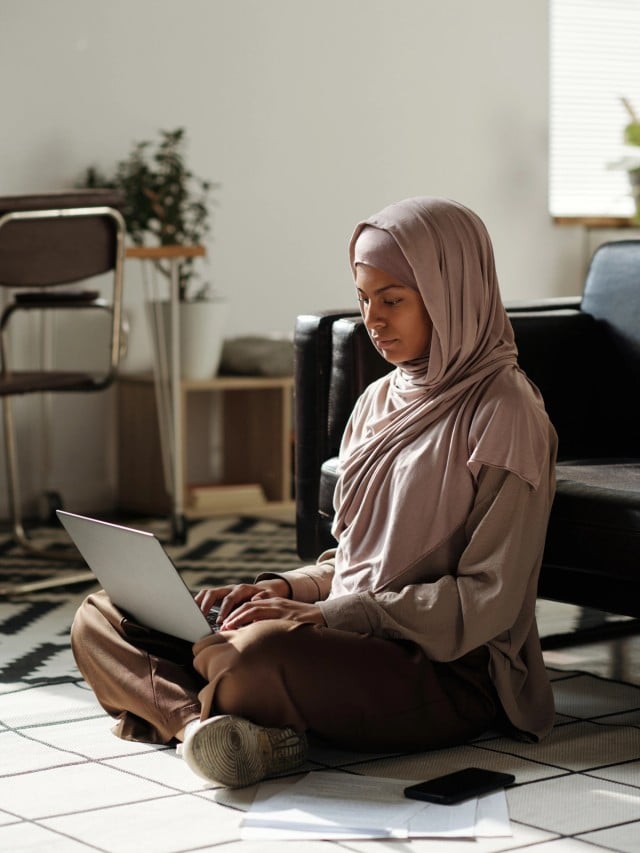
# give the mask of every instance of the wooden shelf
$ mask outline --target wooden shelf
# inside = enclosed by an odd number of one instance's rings
[[[133,246],[125,249],[125,255],[126,259],[157,260],[187,258],[200,257],[205,256],[206,250],[201,246],[183,246],[179,245],[169,246],[159,246]]]
[[[180,387],[183,446],[183,470],[187,471],[187,447],[190,435],[188,419],[188,397],[195,394],[218,394],[220,399],[222,443],[221,460],[222,479],[219,483],[197,484],[197,496],[190,502],[192,482],[177,484],[184,496],[185,517],[198,517],[293,506],[292,489],[292,377],[219,376],[209,380],[182,381]],[[119,377],[118,454],[118,504],[120,509],[147,514],[169,514],[173,503],[165,485],[154,382],[151,374],[128,374]]]
[[[562,226],[581,226],[590,229],[607,229],[630,228],[636,228],[640,227],[640,223],[630,217],[600,216],[562,216],[553,218],[554,224]]]

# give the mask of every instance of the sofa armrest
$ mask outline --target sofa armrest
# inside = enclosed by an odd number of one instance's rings
[[[299,316],[296,321],[294,340],[295,364],[294,424],[295,438],[294,467],[297,541],[298,553],[303,558],[314,558],[322,550],[321,535],[318,523],[318,495],[321,465],[324,460],[336,452],[330,447],[328,434],[329,412],[329,397],[332,357],[332,332],[334,324],[339,318],[358,315],[357,309],[344,309],[318,312]]]
[[[334,325],[332,335],[332,358],[329,396],[329,420],[328,427],[331,455],[337,455],[347,421],[359,396],[368,385],[393,369],[393,365],[384,359],[375,348],[372,343],[361,316],[340,318]]]
[[[320,512],[322,466],[327,460],[337,456],[346,424],[358,396],[369,383],[393,368],[373,347],[359,313],[355,311],[331,311],[297,317],[295,340],[296,363],[295,370],[295,478],[297,549],[303,559],[314,559],[321,551],[336,545],[330,534],[331,512]],[[325,495],[330,504],[331,495]]]

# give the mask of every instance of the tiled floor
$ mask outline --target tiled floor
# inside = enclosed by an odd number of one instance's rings
[[[380,851],[461,853],[518,850],[546,853],[587,853],[602,849],[637,853],[640,849],[640,636],[547,651],[545,657],[553,681],[558,723],[548,738],[539,745],[516,742],[491,733],[464,747],[407,755],[365,755],[313,746],[305,769],[318,772],[332,768],[368,776],[420,780],[471,765],[512,772],[517,784],[507,791],[512,833],[510,837],[471,840],[417,839],[412,840],[269,842],[240,840],[240,823],[256,789],[232,792],[206,784],[192,774],[173,750],[123,742],[110,734],[108,719],[78,675],[65,639],[69,618],[84,592],[71,592],[58,609],[39,616],[34,610],[34,631],[42,619],[42,644],[62,640],[41,670],[48,683],[26,682],[0,684],[0,851],[86,851],[152,851],[156,853],[203,850],[235,853],[330,852],[376,853]],[[572,630],[580,615],[574,608],[541,602],[538,619],[543,636]],[[3,604],[6,622],[20,604]]]
[[[605,642],[586,643],[574,646],[566,645],[562,648],[546,651],[545,660],[548,665],[561,669],[577,669],[584,670],[592,674],[640,685],[640,630],[633,635],[609,640]],[[553,635],[567,632],[570,638],[573,629],[585,620],[580,608],[554,602],[546,602],[540,601],[538,605],[538,623],[541,635]],[[590,625],[600,619],[603,625],[619,624],[627,620],[602,614],[590,613]]]
[[[0,780],[0,849],[9,851],[30,850],[174,851],[204,849],[248,851],[289,849],[291,844],[239,841],[239,824],[252,789],[229,793],[201,783],[171,749],[150,748],[117,740],[109,732],[107,721],[84,685],[66,684],[4,696],[0,748],[3,758]],[[506,839],[483,839],[472,843],[475,851],[522,849],[545,842],[541,850],[593,850],[593,846],[636,852],[640,835],[640,691],[634,687],[611,683],[594,676],[554,673],[559,715],[557,728],[542,745],[519,744],[500,737],[487,737],[465,747],[409,756],[367,756],[313,748],[307,770],[339,767],[350,773],[417,780],[470,765],[489,767],[515,773],[518,785],[507,792],[513,836]],[[410,841],[332,842],[333,848],[358,851],[470,850],[469,841],[417,840]],[[304,842],[304,850],[320,849],[319,842]],[[219,804],[219,797],[236,808]]]

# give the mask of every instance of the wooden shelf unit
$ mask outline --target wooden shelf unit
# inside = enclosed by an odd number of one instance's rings
[[[197,508],[190,506],[189,482],[175,484],[184,496],[185,517],[197,517],[293,506],[292,487],[292,377],[218,376],[209,380],[180,382],[180,409],[182,425],[182,470],[187,472],[187,445],[189,441],[188,396],[200,394],[219,394],[221,402],[221,482],[210,486],[205,507]],[[154,382],[151,374],[122,374],[118,381],[118,504],[120,509],[145,514],[170,514],[173,500],[165,483]],[[259,491],[264,496],[259,500],[252,499]],[[260,488],[249,489],[248,485]]]

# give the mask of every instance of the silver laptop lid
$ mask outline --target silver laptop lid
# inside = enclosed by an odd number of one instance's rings
[[[100,520],[58,510],[57,515],[89,566],[115,605],[124,611],[142,625],[194,643],[212,631],[210,626],[169,556],[157,538],[151,533],[121,526]]]

